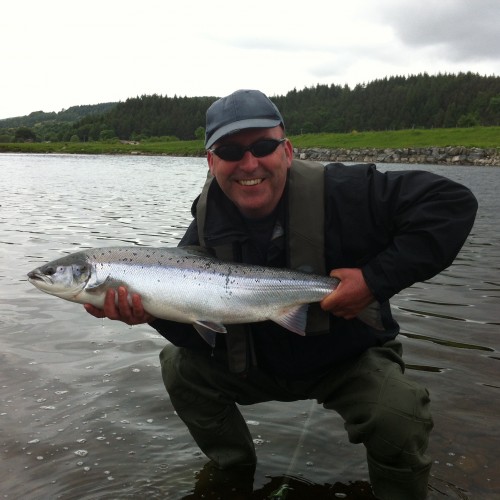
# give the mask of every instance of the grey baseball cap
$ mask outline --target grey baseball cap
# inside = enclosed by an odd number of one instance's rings
[[[282,124],[284,128],[284,121],[276,105],[264,94],[257,90],[238,90],[233,93],[214,102],[207,110],[206,117],[205,148],[208,149],[221,138],[245,129],[254,128],[271,128]]]

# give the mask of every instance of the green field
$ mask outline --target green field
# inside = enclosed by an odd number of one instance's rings
[[[327,134],[305,135],[292,138],[295,147],[322,147],[332,149],[337,149],[341,148],[348,149],[373,148],[379,149],[392,148],[410,148],[455,146],[487,148],[500,148],[500,127],[477,127],[473,128],[433,129],[416,129],[395,131],[373,132],[353,132],[346,134]]]
[[[388,148],[411,148],[456,146],[486,148],[500,148],[500,127],[476,127],[470,128],[436,129],[429,130],[419,129],[377,132],[354,132],[343,134],[309,134],[289,137],[296,148],[358,149],[367,148],[383,149]],[[117,140],[102,142],[30,143],[0,143],[0,152],[47,153],[92,154],[163,154],[175,156],[204,156],[203,142],[198,140],[194,141],[167,141],[163,142],[149,141],[144,141],[139,144],[124,144]]]

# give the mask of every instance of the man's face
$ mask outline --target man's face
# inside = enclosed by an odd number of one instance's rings
[[[276,207],[283,193],[286,181],[287,171],[291,166],[293,155],[292,144],[287,140],[281,144],[269,155],[259,158],[254,157],[250,151],[246,151],[242,159],[237,161],[229,161],[221,159],[214,153],[209,151],[207,157],[210,170],[224,193],[236,206],[245,217],[252,218],[261,218],[270,214]],[[214,149],[221,145],[236,144],[245,147],[263,139],[282,139],[284,134],[283,129],[278,126],[273,128],[257,129],[248,129],[223,138],[214,145]]]

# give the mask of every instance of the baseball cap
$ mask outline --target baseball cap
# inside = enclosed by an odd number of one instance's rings
[[[214,102],[207,110],[206,117],[205,148],[208,149],[222,137],[232,134],[244,129],[253,128],[271,128],[282,124],[284,128],[284,121],[276,105],[264,94],[260,91],[256,90],[248,90],[242,89],[235,92]]]

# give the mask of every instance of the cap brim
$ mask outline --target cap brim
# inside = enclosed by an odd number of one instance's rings
[[[205,148],[208,149],[223,137],[233,134],[241,130],[253,128],[272,128],[281,124],[281,120],[277,119],[271,119],[257,118],[255,119],[247,119],[231,123],[218,129],[208,140],[205,145]]]

